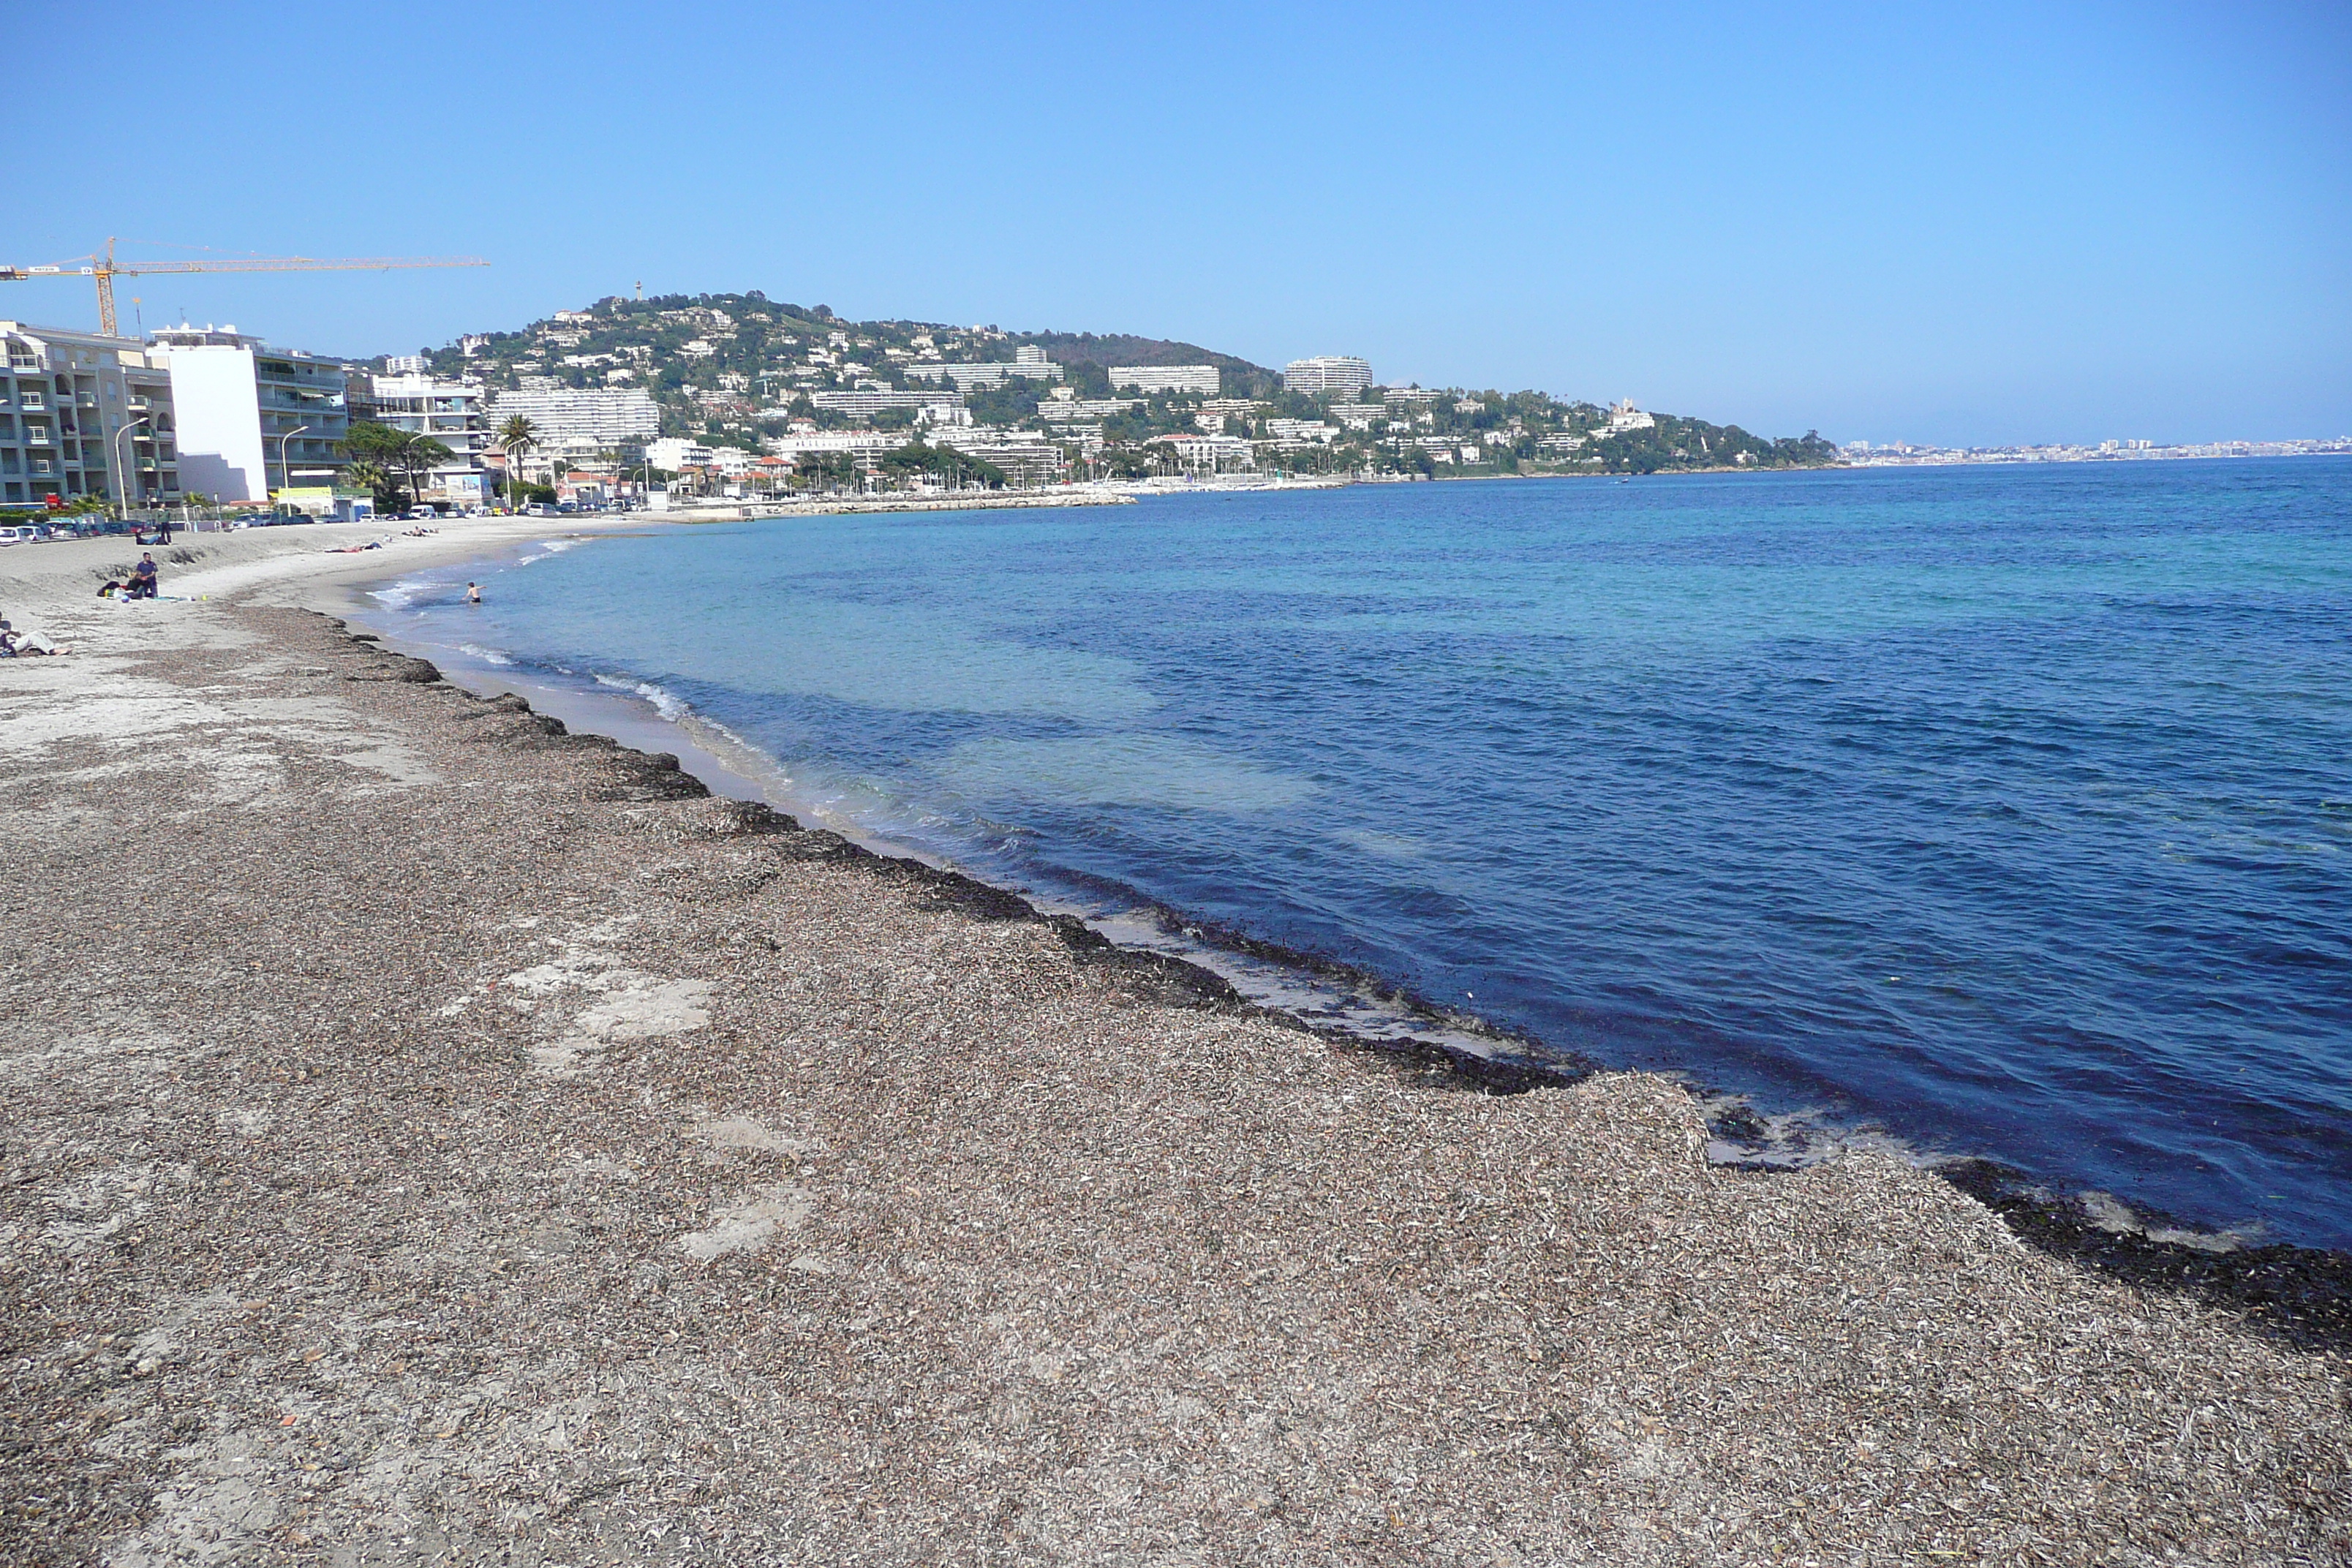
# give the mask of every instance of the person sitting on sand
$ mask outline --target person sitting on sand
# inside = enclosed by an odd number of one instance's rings
[[[0,658],[44,657],[66,654],[72,650],[69,647],[58,647],[36,634],[17,632],[5,617],[0,617]]]
[[[158,570],[151,552],[142,552],[141,560],[133,569],[127,588],[128,597],[151,599],[156,597],[158,584]]]

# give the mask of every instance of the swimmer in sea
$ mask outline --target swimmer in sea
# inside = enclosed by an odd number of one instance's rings
[[[482,603],[481,593],[477,584],[469,582],[466,595],[466,602],[470,605],[478,605]]]

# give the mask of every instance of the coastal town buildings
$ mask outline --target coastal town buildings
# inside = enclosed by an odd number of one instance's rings
[[[1369,362],[1357,356],[1309,356],[1288,363],[1283,374],[1284,385],[1287,390],[1310,394],[1338,394],[1352,397],[1374,384]]]
[[[0,320],[0,347],[5,347],[5,373],[0,373],[0,503],[45,506],[52,494],[64,502],[94,496],[129,506],[176,502],[181,499],[174,412],[169,374],[152,364],[138,341]]]
[[[1108,374],[1114,390],[1135,391],[1148,395],[1193,394],[1213,396],[1221,390],[1221,376],[1217,366],[1207,364],[1154,366],[1111,366]]]
[[[339,362],[295,351],[271,348],[260,337],[238,332],[234,325],[197,327],[185,324],[151,333],[146,353],[149,362],[168,371],[177,424],[180,480],[187,489],[224,501],[261,501],[283,488],[331,486],[350,463],[341,447],[348,430],[347,371]]]

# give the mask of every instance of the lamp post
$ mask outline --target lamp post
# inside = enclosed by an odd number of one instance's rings
[[[124,465],[122,438],[135,429],[151,422],[144,417],[123,425],[114,433],[113,441],[117,461],[116,470],[121,496],[121,510],[126,517],[131,504],[131,477]]]
[[[281,449],[280,456],[281,489],[290,489],[291,475],[287,454],[288,443],[294,435],[307,432],[310,427],[305,424],[281,433],[279,437]]]

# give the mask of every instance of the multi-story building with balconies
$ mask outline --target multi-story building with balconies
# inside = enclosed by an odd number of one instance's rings
[[[180,501],[175,423],[168,377],[150,365],[136,341],[0,321],[0,347],[5,347],[5,368],[0,370],[0,505],[44,505],[52,494],[64,502],[98,496],[121,505],[169,504]]]
[[[425,499],[458,504],[479,504],[489,499],[488,455],[493,437],[487,427],[484,387],[477,382],[443,382],[425,373],[372,376],[367,405],[372,419],[404,432],[428,437],[450,449],[451,459],[435,466],[425,479]]]
[[[348,430],[345,368],[339,363],[301,353],[270,348],[258,337],[238,333],[234,326],[196,328],[184,324],[151,334],[146,353],[149,363],[167,370],[179,426],[182,479],[189,490],[226,501],[268,500],[278,489],[332,485],[351,461],[341,447]]]
[[[1328,393],[1348,395],[1359,394],[1373,383],[1369,362],[1356,356],[1321,355],[1307,357],[1290,362],[1284,372],[1284,384],[1287,390],[1310,394]]]

